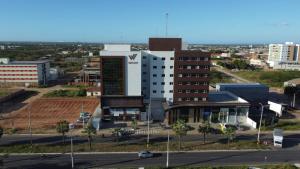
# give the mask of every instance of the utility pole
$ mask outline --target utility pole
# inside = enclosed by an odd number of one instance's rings
[[[167,148],[167,155],[166,168],[170,167],[169,166],[169,129],[168,131],[168,135]]]
[[[260,142],[260,132],[262,120],[263,113],[264,109],[264,105],[262,103],[258,103],[261,105],[261,113],[259,126],[257,140],[257,144],[261,143]]]
[[[28,110],[29,115],[28,113],[29,121],[29,127],[30,141],[30,146],[32,152],[33,145],[32,138],[32,134],[31,119],[31,106],[33,105],[29,104],[28,106],[29,112]]]
[[[165,29],[166,33],[165,31],[165,36],[168,37],[168,13],[166,13],[166,29],[165,27],[166,31]]]
[[[149,148],[150,133],[150,121],[149,123],[150,119],[151,105],[151,96],[149,99],[149,105],[147,117],[147,148]]]

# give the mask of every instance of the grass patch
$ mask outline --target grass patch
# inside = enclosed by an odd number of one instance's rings
[[[0,90],[0,97],[2,97],[6,96],[10,94],[10,92],[2,90]]]
[[[208,150],[220,150],[220,149],[224,150],[253,149],[265,149],[269,147],[262,145],[258,145],[253,141],[239,141],[233,142],[228,145],[227,143],[219,143],[209,142],[205,144],[199,141],[195,142],[183,142],[182,145],[181,151],[185,151]],[[55,145],[37,144],[33,145],[32,150],[29,144],[0,146],[0,153],[30,153],[28,152],[37,153],[61,153],[70,152],[70,146],[69,141],[66,141],[66,145],[59,144]],[[130,144],[122,142],[118,143],[115,142],[111,143],[92,143],[92,151],[95,152],[136,152],[147,149],[146,143],[140,143]],[[157,143],[150,143],[148,150],[153,151],[166,151],[166,142],[161,142]],[[74,152],[90,152],[88,143],[81,143],[77,144],[74,144]],[[170,142],[170,151],[178,151],[178,142]]]
[[[221,72],[215,70],[211,70],[210,75],[210,84],[215,85],[217,83],[232,83],[233,81],[231,77]]]
[[[292,120],[281,120],[276,124],[274,125],[276,126],[270,126],[262,127],[263,130],[273,130],[275,128],[279,128],[285,130],[300,130],[300,121]]]
[[[195,167],[195,166],[177,167],[170,167],[170,169],[248,169],[249,167],[253,167],[253,165],[240,165],[238,166],[201,166]],[[254,165],[254,167],[256,167],[266,169],[296,169],[298,168],[293,165],[287,164],[282,164],[278,165]],[[166,167],[146,167],[146,169],[163,169]]]
[[[235,72],[233,73],[243,78],[247,79],[251,81],[258,82],[266,85],[270,87],[283,87],[283,82],[296,78],[299,78],[300,76],[300,71],[238,71],[240,72]]]
[[[82,97],[86,96],[86,91],[85,89],[82,89],[78,90],[55,90],[45,94],[44,97]]]

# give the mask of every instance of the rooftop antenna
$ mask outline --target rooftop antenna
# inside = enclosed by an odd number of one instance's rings
[[[165,36],[168,37],[168,13],[166,13],[166,31],[165,29],[166,33],[165,31]]]

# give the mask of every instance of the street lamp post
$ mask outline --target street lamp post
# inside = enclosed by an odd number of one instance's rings
[[[296,105],[296,94],[299,92],[300,92],[300,91],[296,91],[295,92],[293,96],[293,106],[295,109]]]
[[[147,116],[147,148],[149,148],[150,134],[150,121],[149,123],[150,118],[151,104],[151,96],[149,99],[149,106]]]
[[[168,135],[167,148],[167,155],[166,168],[170,167],[169,166],[169,129],[168,131]]]
[[[261,128],[262,118],[264,110],[264,106],[266,106],[261,103],[259,103],[261,106],[261,112],[259,126],[257,138],[257,144],[261,143],[260,142],[260,132]]]
[[[71,163],[72,169],[74,168],[74,161],[73,146],[73,141],[72,130],[74,127],[73,123],[72,125],[71,123],[69,126],[70,131],[70,135],[71,139],[70,138],[71,148],[71,154],[70,152],[71,159]]]

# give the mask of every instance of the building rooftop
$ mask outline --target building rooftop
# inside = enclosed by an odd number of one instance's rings
[[[267,87],[266,85],[259,83],[217,83],[216,86],[227,86],[242,87],[246,87],[244,86],[251,87]]]
[[[12,61],[7,64],[40,64],[49,62],[49,60],[38,60],[36,61]]]
[[[283,83],[286,83],[294,85],[300,85],[300,78],[297,78],[290,80]]]
[[[247,101],[237,96],[232,93],[225,91],[219,91],[217,92],[210,92],[208,96],[208,100],[209,102],[224,103],[248,103]]]

